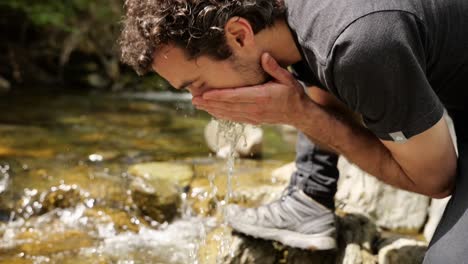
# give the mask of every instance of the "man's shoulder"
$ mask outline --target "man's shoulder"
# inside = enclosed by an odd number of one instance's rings
[[[423,7],[420,1],[406,0],[396,1],[376,0],[285,0],[287,8],[287,19],[291,28],[297,35],[298,41],[309,60],[309,64],[325,65],[330,54],[338,38],[346,31],[357,31],[363,28],[351,27],[358,21],[369,21],[366,23],[375,23],[370,19],[362,19],[369,16],[375,17],[384,16],[385,13],[392,12],[408,14],[422,19],[421,15]],[[391,27],[391,24],[381,20],[379,25],[369,25],[372,26],[378,26],[382,28]]]

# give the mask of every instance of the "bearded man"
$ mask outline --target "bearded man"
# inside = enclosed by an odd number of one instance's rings
[[[260,238],[275,240],[294,247],[323,250],[336,248],[333,198],[338,176],[336,166],[338,153],[343,155],[361,168],[384,182],[402,189],[437,198],[452,196],[425,257],[425,263],[461,263],[468,258],[468,191],[468,122],[466,117],[468,94],[468,0],[352,0],[127,0],[123,31],[120,41],[123,62],[133,66],[139,74],[155,71],[178,89],[187,89],[193,94],[193,104],[218,118],[253,124],[289,124],[301,131],[297,147],[297,168],[282,198],[272,203],[256,208],[229,207],[227,218],[235,230]],[[457,157],[443,114],[445,107],[453,119],[458,138],[459,156]],[[363,123],[355,121],[353,113],[361,115]],[[293,74],[286,70],[289,65],[294,69]]]

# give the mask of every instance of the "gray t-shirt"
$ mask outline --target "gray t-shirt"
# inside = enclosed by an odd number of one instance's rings
[[[319,84],[327,89],[352,109],[362,115],[366,126],[380,138],[386,140],[398,140],[411,137],[423,132],[433,126],[442,117],[445,107],[449,110],[466,111],[468,102],[468,0],[285,0],[287,8],[287,16],[288,24],[295,34],[305,61],[301,64],[293,66],[304,82]]]

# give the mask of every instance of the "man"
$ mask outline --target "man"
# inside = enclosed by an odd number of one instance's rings
[[[230,208],[228,217],[234,229],[258,237],[276,240],[294,247],[317,249],[334,249],[333,199],[337,176],[335,152],[343,155],[366,171],[383,181],[399,188],[437,198],[453,195],[426,254],[425,263],[461,263],[468,258],[468,243],[465,238],[468,233],[468,198],[464,189],[468,189],[468,143],[466,113],[468,73],[468,0],[402,0],[398,1],[378,0],[153,0],[144,1],[126,0],[127,13],[120,43],[123,61],[132,66],[141,74],[153,70],[165,78],[176,88],[189,90],[194,95],[193,104],[216,117],[241,122],[256,124],[268,123],[293,125],[303,133],[298,144],[298,170],[293,176],[290,187],[279,201],[254,209]],[[453,118],[458,138],[459,155],[458,160],[443,115],[445,105]],[[341,109],[362,115],[365,126],[360,125]],[[306,84],[317,84],[325,89],[311,88],[307,97],[299,80]],[[294,75],[283,68],[293,64],[296,70]]]

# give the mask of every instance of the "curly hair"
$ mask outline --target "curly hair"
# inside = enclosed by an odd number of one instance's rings
[[[227,59],[233,54],[226,42],[224,27],[230,18],[241,17],[249,21],[255,33],[273,25],[277,19],[283,16],[285,12],[284,0],[125,0],[126,15],[123,20],[123,27],[119,41],[121,52],[121,61],[133,67],[138,74],[142,75],[150,71],[155,50],[162,45],[173,44],[184,49],[191,60],[202,55],[206,55],[218,60]]]

